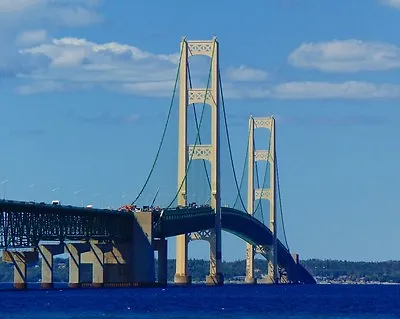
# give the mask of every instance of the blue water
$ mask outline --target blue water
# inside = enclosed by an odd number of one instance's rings
[[[203,318],[289,318],[293,319],[302,318],[400,318],[400,285],[360,285],[356,286],[344,285],[276,286],[265,286],[227,285],[222,287],[212,287],[198,286],[186,288],[172,287],[165,288],[97,289],[70,289],[11,291],[0,291],[0,319],[37,318],[75,318],[98,318]]]

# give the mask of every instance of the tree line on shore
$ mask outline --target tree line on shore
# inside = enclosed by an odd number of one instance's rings
[[[366,281],[387,282],[400,283],[400,261],[368,262],[357,262],[337,260],[329,260],[312,259],[300,261],[310,272],[314,276],[326,280],[336,280],[346,278],[353,281]],[[244,279],[245,273],[245,260],[240,260],[229,262],[223,262],[223,272],[226,281],[239,281]],[[190,274],[194,282],[204,281],[209,271],[209,262],[204,260],[191,259],[188,266]],[[54,263],[54,282],[68,282],[68,259],[59,258],[55,258]],[[13,273],[12,264],[0,262],[0,282],[13,282]],[[28,282],[39,282],[41,277],[41,260],[39,263],[28,265]],[[258,279],[266,275],[267,269],[267,261],[260,259],[255,259],[255,275]],[[82,281],[90,281],[91,273],[91,265],[85,265],[82,269]],[[168,260],[168,280],[173,281],[175,270],[175,260]]]

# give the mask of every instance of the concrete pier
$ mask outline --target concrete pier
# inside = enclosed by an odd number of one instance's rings
[[[3,255],[2,257],[3,261],[9,263],[13,263],[14,267],[14,288],[19,289],[27,289],[27,264],[32,263],[38,261],[38,251],[3,251]]]
[[[41,245],[37,248],[42,258],[41,265],[41,288],[47,289],[51,289],[54,285],[53,272],[53,264],[54,256],[60,254],[64,254],[64,245]]]
[[[219,250],[217,249],[218,241],[217,237],[217,233],[218,232],[211,228],[210,233],[208,239],[210,246],[210,271],[208,276],[206,276],[206,285],[212,286],[217,285],[223,285],[224,281],[224,279],[223,274],[218,271],[221,269],[221,266],[217,266],[221,263],[221,258]]]
[[[174,281],[176,285],[185,286],[191,284],[191,276],[188,275],[188,236],[185,234],[176,236],[176,272],[174,276]]]
[[[91,252],[92,254],[91,258],[92,266],[92,287],[99,288],[104,286],[105,280],[105,253],[112,251],[112,247],[110,244],[106,244],[90,243]]]
[[[153,246],[152,225],[152,212],[135,212],[135,220],[133,229],[132,248],[132,281],[134,286],[151,286],[155,284],[154,250]]]
[[[167,240],[164,238],[161,239],[158,239],[154,240],[154,249],[159,252],[158,253],[158,267],[157,271],[158,275],[158,279],[157,283],[160,285],[167,285],[167,278],[168,280],[167,273],[168,266],[167,261]]]
[[[113,244],[111,250],[104,253],[104,284],[107,286],[130,286],[132,281],[131,267],[132,259],[132,244],[127,243],[125,244]]]
[[[254,276],[254,262],[255,250],[252,244],[246,243],[246,272],[245,283],[248,284],[255,284],[257,281],[255,277]]]
[[[85,252],[90,251],[90,243],[70,243],[65,246],[65,252],[69,254],[69,284],[68,284],[70,288],[77,288],[81,287],[80,274],[81,258],[81,254]]]

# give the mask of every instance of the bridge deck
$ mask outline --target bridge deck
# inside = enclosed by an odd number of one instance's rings
[[[57,241],[97,239],[106,242],[126,242],[131,240],[134,220],[133,212],[57,205],[41,203],[0,200],[0,249],[36,247],[40,241]],[[211,207],[204,206],[196,208],[175,208],[162,211],[153,211],[153,229],[155,237],[171,237],[181,234],[214,228],[215,216]],[[248,214],[232,208],[222,208],[221,213],[222,228],[226,231],[233,233],[248,242],[255,245],[272,245],[272,233],[264,224]],[[288,267],[294,263],[290,253],[282,243],[278,240],[278,262],[282,265]],[[316,283],[308,271],[301,267],[303,282]]]

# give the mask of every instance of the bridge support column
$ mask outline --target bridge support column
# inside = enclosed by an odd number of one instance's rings
[[[64,253],[64,245],[41,245],[37,248],[42,258],[41,265],[41,288],[45,289],[49,289],[53,288],[54,284],[53,273],[53,265],[54,255],[56,255]]]
[[[3,251],[3,255],[2,257],[3,261],[9,263],[13,263],[14,267],[14,288],[19,289],[27,289],[27,264],[38,261],[38,253],[34,251],[27,252],[17,251],[12,252],[10,251]]]
[[[103,287],[105,282],[105,253],[106,253],[112,250],[111,245],[107,244],[90,243],[90,246],[92,254],[91,258],[92,264],[92,286],[96,288]]]
[[[189,243],[188,235],[185,234],[183,235],[176,236],[176,270],[174,280],[175,284],[180,285],[190,285],[192,282],[192,278],[188,274],[188,241]]]
[[[123,287],[130,286],[132,281],[132,265],[131,267],[132,259],[132,253],[133,249],[131,243],[127,243],[123,244],[113,244],[110,251],[104,252],[104,284],[108,286],[116,286]]]
[[[278,283],[278,271],[277,262],[275,261],[276,257],[274,256],[274,252],[272,248],[271,252],[270,259],[268,263],[268,283]]]
[[[176,272],[174,278],[175,284],[180,285],[191,285],[191,276],[188,275],[188,235],[185,234],[177,236],[176,241]]]
[[[132,279],[134,285],[144,286],[155,285],[155,279],[154,254],[152,231],[152,212],[134,212],[135,218],[133,233],[133,255],[132,262],[133,274]]]
[[[167,273],[168,266],[167,261],[168,263],[167,256],[167,240],[164,238],[159,239],[155,240],[155,248],[158,252],[158,284],[161,285],[167,285],[167,278],[168,280]]]
[[[224,281],[224,279],[223,274],[219,272],[221,265],[220,267],[221,261],[221,254],[220,250],[217,249],[217,245],[218,241],[216,231],[212,228],[211,233],[209,238],[210,248],[210,272],[208,276],[206,278],[206,284],[209,285],[223,285]]]
[[[254,260],[255,250],[253,245],[248,243],[246,245],[246,272],[245,283],[250,284],[254,284],[258,282],[254,276]]]
[[[279,283],[282,284],[289,284],[290,282],[288,271],[287,269],[279,266],[279,268],[278,266],[280,276],[279,277]]]
[[[73,243],[65,245],[65,249],[69,256],[69,288],[77,288],[81,287],[80,275],[81,259],[81,254],[90,250],[90,245],[87,243]]]

